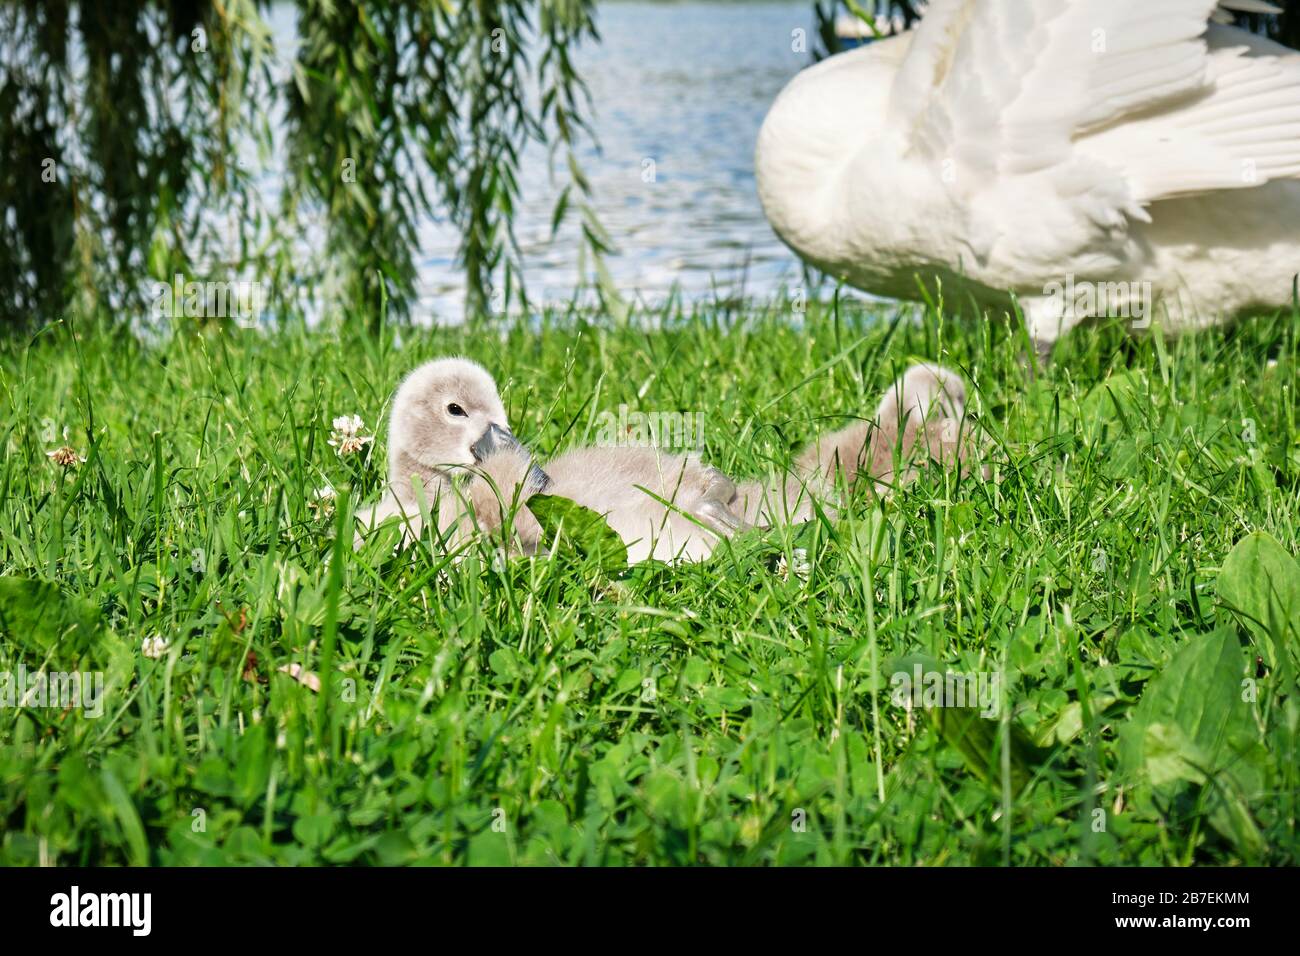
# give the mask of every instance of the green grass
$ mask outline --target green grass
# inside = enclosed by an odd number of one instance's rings
[[[1051,369],[1035,378],[1022,365],[1024,341],[1002,325],[890,324],[888,314],[754,308],[669,315],[643,327],[554,322],[368,335],[292,329],[269,338],[232,329],[149,344],[115,333],[62,325],[0,347],[5,456],[0,481],[0,575],[56,581],[65,598],[26,605],[21,581],[0,607],[0,667],[101,668],[109,685],[103,717],[50,708],[0,709],[0,864],[426,863],[747,864],[1297,864],[1300,727],[1294,620],[1248,625],[1219,601],[1219,571],[1234,544],[1255,530],[1300,553],[1300,428],[1297,401],[1297,314],[1169,341],[1089,329],[1064,342]],[[836,521],[741,538],[701,565],[643,567],[615,576],[571,553],[501,562],[484,545],[455,564],[423,547],[396,557],[335,535],[347,509],[374,498],[382,477],[387,400],[402,373],[426,358],[452,352],[476,357],[497,375],[514,428],[541,456],[594,436],[594,415],[627,402],[632,409],[705,413],[708,461],[740,477],[782,462],[815,433],[871,411],[881,391],[912,357],[937,358],[966,372],[994,472],[990,481],[931,471],[884,505],[860,498]],[[963,724],[960,711],[912,712],[891,700],[891,673],[923,657],[963,671],[1005,672],[1002,717]],[[333,416],[357,412],[380,437],[366,454],[340,458],[326,442]],[[63,427],[87,462],[64,470],[45,456]],[[276,670],[292,662],[322,676],[320,695]],[[334,516],[310,505],[325,484],[340,490]],[[1146,757],[1126,757],[1127,736],[1146,727]],[[1220,725],[1251,738],[1226,759]],[[152,636],[169,642],[161,660],[140,653]],[[794,547],[807,549],[808,574],[795,573]]]

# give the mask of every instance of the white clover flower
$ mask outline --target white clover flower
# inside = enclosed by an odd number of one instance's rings
[[[69,446],[64,446],[47,452],[47,456],[56,464],[66,468],[85,462],[86,458],[78,454],[75,449]]]
[[[85,456],[80,455],[69,443],[69,428],[65,426],[62,433],[65,444],[55,449],[46,452],[47,457],[54,463],[64,468],[70,467],[86,461]]]
[[[334,488],[328,484],[314,491],[314,500],[308,502],[308,508],[314,512],[319,517],[327,517],[332,514],[335,506],[336,492]]]
[[[333,432],[327,443],[335,448],[340,456],[354,453],[360,451],[367,444],[374,440],[374,436],[364,436],[359,433],[364,430],[364,423],[361,417],[357,415],[342,415],[334,418],[332,422]]]
[[[156,660],[161,658],[167,651],[169,643],[160,636],[146,637],[142,644],[141,651],[144,657]]]
[[[799,578],[806,580],[811,572],[811,564],[808,560],[807,549],[803,548],[793,548],[792,553],[792,561],[788,563],[784,555],[780,556],[777,563],[777,572],[783,578],[787,578],[791,571]]]

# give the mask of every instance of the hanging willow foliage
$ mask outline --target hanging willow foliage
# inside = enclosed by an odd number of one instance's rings
[[[572,183],[560,201],[589,217],[584,230],[595,252],[604,250],[572,150],[585,132],[586,92],[569,59],[575,45],[594,34],[594,0],[425,0],[421,2],[296,1],[297,37],[292,49],[276,49],[266,21],[269,0],[6,0],[0,7],[0,216],[8,237],[0,246],[0,320],[8,325],[55,319],[75,303],[92,311],[129,311],[145,306],[157,284],[178,275],[257,281],[274,302],[314,300],[373,318],[383,295],[397,314],[409,313],[415,297],[417,226],[424,216],[443,215],[459,229],[469,311],[484,309],[493,279],[518,260],[511,225],[519,194],[517,171],[527,142],[544,139],[565,156]]]

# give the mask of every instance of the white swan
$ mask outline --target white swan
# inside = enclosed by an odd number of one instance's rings
[[[813,515],[813,499],[830,511],[837,493],[861,474],[869,475],[878,494],[911,479],[923,458],[960,467],[973,447],[962,431],[966,391],[958,374],[928,362],[912,366],[883,396],[873,420],[860,422],[817,440],[796,459],[794,472],[738,484],[696,456],[671,454],[652,447],[584,447],[568,450],[539,469],[511,433],[495,383],[483,367],[462,358],[426,362],[406,377],[394,396],[389,433],[389,480],[383,500],[359,516],[358,547],[366,540],[364,532],[397,515],[406,525],[406,539],[422,534],[424,514],[436,521],[439,533],[457,545],[476,532],[496,535],[508,521],[512,547],[529,554],[538,548],[542,531],[525,504],[538,491],[570,499],[601,514],[627,545],[630,563],[654,557],[664,561],[701,560],[709,556],[720,539],[747,527],[808,520]]]
[[[1222,13],[1212,0],[935,0],[914,30],[826,60],[798,75],[777,98],[760,132],[755,156],[759,195],[775,231],[797,254],[828,273],[876,294],[913,299],[938,282],[949,306],[1007,307],[1015,295],[1040,353],[1080,320],[1097,315],[1129,316],[1137,329],[1155,320],[1172,332],[1217,323],[1246,311],[1288,306],[1300,255],[1300,55],[1266,39],[1212,22]],[[1267,11],[1258,0],[1225,1],[1221,7]]]

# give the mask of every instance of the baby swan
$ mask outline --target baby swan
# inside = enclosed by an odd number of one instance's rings
[[[382,501],[357,516],[368,529],[391,517],[400,515],[406,523],[408,537],[418,537],[423,526],[420,497],[442,533],[459,542],[476,529],[495,530],[510,510],[510,496],[518,486],[527,496],[542,490],[546,476],[533,466],[523,448],[513,440],[495,382],[483,366],[462,357],[436,359],[418,367],[405,378],[395,394],[389,424],[389,480]],[[530,513],[520,507],[514,518],[518,531],[535,540],[540,530]]]
[[[797,457],[794,470],[738,484],[694,454],[671,454],[654,447],[584,447],[566,451],[539,469],[511,434],[494,382],[482,367],[462,359],[440,359],[417,368],[402,384],[394,399],[390,431],[389,493],[369,515],[371,525],[400,513],[416,535],[420,534],[420,511],[414,479],[424,486],[430,516],[436,515],[440,532],[460,541],[476,527],[491,533],[509,519],[514,547],[530,554],[540,544],[540,528],[523,503],[540,491],[566,498],[601,514],[627,545],[629,560],[698,561],[710,555],[720,539],[750,527],[799,522],[812,518],[816,505],[832,512],[837,495],[865,474],[878,495],[914,478],[926,459],[960,467],[970,448],[962,433],[966,390],[958,374],[928,362],[910,367],[882,397],[873,420],[859,422],[816,440]],[[452,481],[458,472],[467,473],[464,482]]]

